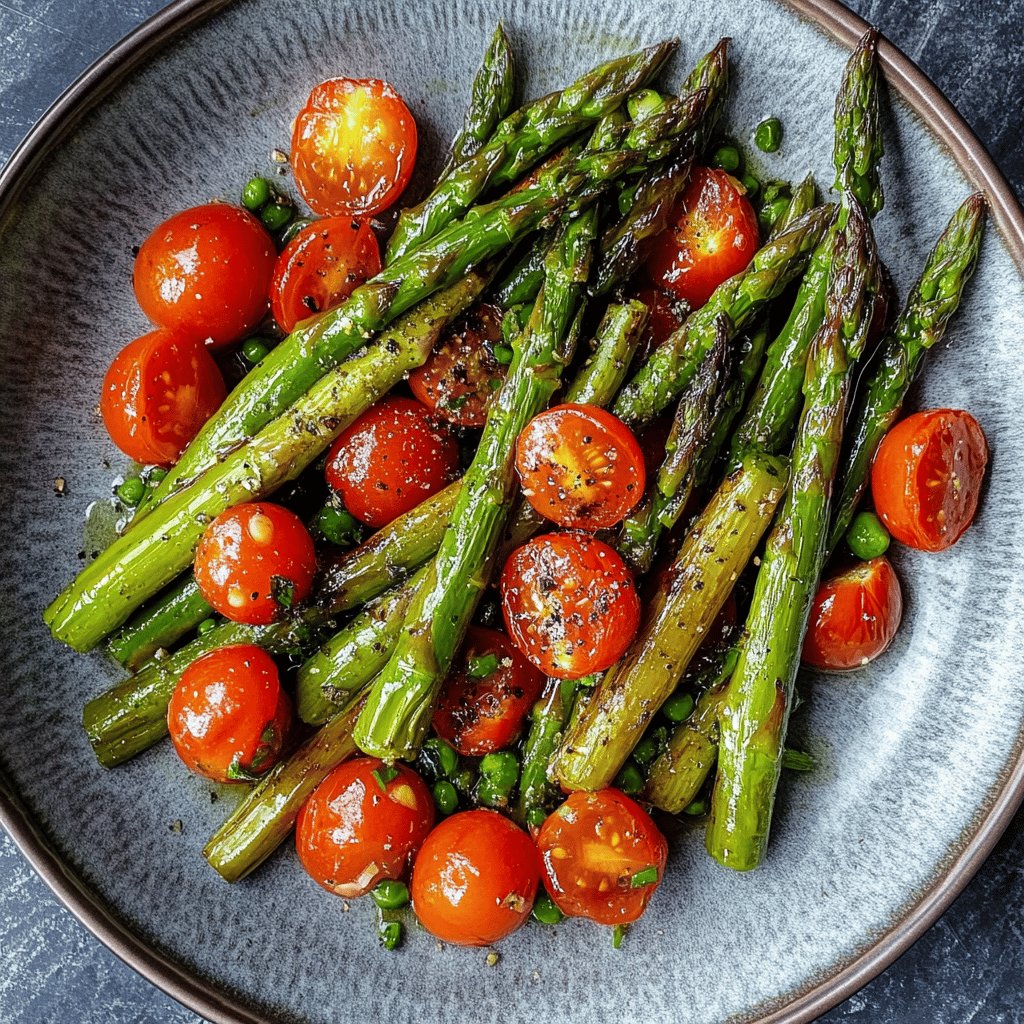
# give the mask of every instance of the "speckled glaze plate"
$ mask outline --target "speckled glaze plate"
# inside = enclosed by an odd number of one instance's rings
[[[416,933],[397,956],[376,948],[369,907],[324,898],[285,848],[251,879],[232,889],[207,867],[199,852],[231,800],[184,772],[166,745],[111,773],[97,767],[78,722],[82,703],[117,677],[104,657],[76,657],[50,640],[39,614],[78,564],[85,514],[120,468],[95,412],[102,374],[116,349],[146,328],[129,289],[133,244],[171,211],[218,196],[232,196],[250,173],[270,171],[270,150],[287,143],[289,121],[315,81],[337,74],[387,77],[408,98],[421,126],[420,188],[459,116],[472,72],[496,19],[504,19],[528,72],[527,93],[547,92],[597,60],[670,34],[684,39],[674,75],[723,35],[734,37],[735,89],[729,122],[741,136],[769,113],[784,118],[785,146],[761,170],[794,179],[809,170],[828,183],[832,100],[846,53],[865,25],[831,0],[560,0],[422,0],[180,0],[111,51],[54,106],[0,174],[0,402],[6,411],[0,458],[0,819],[61,899],[111,948],[170,994],[213,1021],[550,1022],[628,1019],[636,1024],[807,1021],[849,994],[895,958],[942,912],[991,849],[1022,795],[1024,540],[1018,528],[1024,389],[1017,356],[1024,331],[1024,218],[1005,182],[964,123],[919,70],[891,46],[881,49],[891,86],[885,168],[888,204],[876,227],[902,295],[950,212],[973,187],[989,193],[993,215],[979,271],[946,344],[931,359],[913,401],[971,408],[987,430],[994,459],[980,519],[959,545],[939,557],[896,552],[907,598],[907,619],[893,650],[869,671],[840,679],[802,680],[806,702],[793,727],[822,765],[815,773],[785,780],[768,864],[748,877],[728,874],[705,857],[699,832],[674,827],[670,871],[649,912],[617,953],[605,933],[583,921],[523,930],[502,945],[500,964],[488,969],[482,951],[444,948]]]

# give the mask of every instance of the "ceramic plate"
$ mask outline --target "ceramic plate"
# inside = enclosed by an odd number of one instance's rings
[[[324,898],[286,847],[249,881],[230,888],[205,865],[199,850],[230,808],[202,781],[184,773],[167,744],[110,773],[97,767],[79,725],[81,705],[117,677],[103,657],[76,657],[49,639],[39,613],[84,556],[83,521],[120,468],[95,412],[102,374],[116,349],[146,328],[131,294],[132,248],[165,214],[216,196],[233,197],[252,172],[273,172],[269,151],[288,142],[288,124],[314,82],[333,75],[386,77],[408,98],[421,126],[421,186],[460,116],[473,70],[497,18],[504,18],[527,73],[530,96],[566,83],[587,65],[669,34],[684,39],[670,82],[723,34],[734,37],[735,88],[728,122],[742,138],[767,114],[783,118],[786,143],[760,170],[794,180],[809,171],[828,184],[832,102],[846,53],[864,25],[835,3],[701,0],[421,0],[241,0],[231,5],[191,0],[173,5],[108,55],[50,112],[5,170],[0,189],[0,402],[7,411],[0,455],[0,672],[0,748],[3,821],[56,891],[99,937],[163,988],[213,1021],[379,1022],[629,1020],[639,1022],[804,1021],[854,990],[909,945],[965,884],[1020,801],[1024,682],[1019,654],[1024,588],[1024,539],[1019,530],[1019,469],[1024,453],[1024,384],[1017,359],[1024,325],[1022,214],[998,172],[948,104],[902,54],[885,49],[891,90],[884,171],[888,203],[877,223],[879,240],[903,295],[950,212],[974,186],[988,190],[995,209],[979,269],[946,344],[930,358],[914,402],[971,408],[988,433],[994,458],[979,522],[954,549],[938,557],[896,552],[907,597],[907,619],[892,652],[864,674],[802,683],[806,703],[793,728],[822,764],[817,772],[785,780],[768,863],[750,876],[729,875],[704,856],[700,833],[676,827],[667,881],[621,951],[586,921],[523,930],[502,945],[499,965],[486,967],[483,951],[441,947],[419,932],[397,956],[376,948],[369,907]]]

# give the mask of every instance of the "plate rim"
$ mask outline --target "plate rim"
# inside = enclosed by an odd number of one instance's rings
[[[238,998],[164,954],[131,928],[67,865],[8,780],[0,764],[0,822],[28,862],[67,910],[111,952],[165,994],[216,1024],[275,1024],[273,1019],[246,1007]],[[1016,760],[1005,772],[961,851],[942,868],[937,878],[871,946],[833,972],[798,991],[782,1005],[755,1007],[740,1018],[748,1024],[806,1024],[855,993],[903,954],[942,915],[984,863],[1024,799],[1024,729],[1017,741]],[[147,19],[96,60],[49,106],[0,169],[0,229],[1,233],[20,192],[42,159],[92,109],[162,46],[226,8],[234,0],[174,0]],[[987,195],[991,219],[1018,270],[1024,278],[1024,212],[1011,186],[966,120],[919,66],[882,35],[878,52],[888,82],[949,152],[971,186]],[[775,0],[850,50],[870,24],[837,0]]]

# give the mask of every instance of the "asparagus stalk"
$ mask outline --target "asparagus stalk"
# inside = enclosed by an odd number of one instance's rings
[[[528,421],[546,406],[572,353],[567,341],[589,270],[591,244],[597,221],[593,208],[569,223],[548,256],[545,281],[529,322],[517,345],[506,380],[491,406],[476,455],[465,475],[451,523],[422,587],[414,599],[391,659],[375,680],[354,732],[360,750],[388,761],[415,756],[428,727],[434,700],[487,583],[515,487],[514,441]]]
[[[628,300],[609,305],[596,330],[593,345],[593,353],[566,392],[566,402],[604,406],[610,403],[622,385],[640,342],[648,312],[645,304],[637,300]]]
[[[830,281],[824,322],[811,345],[804,388],[805,403],[793,451],[793,474],[780,517],[769,536],[755,587],[739,660],[722,702],[718,768],[706,838],[707,851],[724,866],[747,871],[762,862],[767,840],[799,657],[811,604],[825,561],[831,491],[841,450],[851,366],[863,351],[871,321],[872,291],[879,270],[867,219],[856,199],[850,199],[847,226],[837,234],[838,245]]]
[[[553,233],[546,232],[539,235],[494,290],[493,298],[495,303],[503,309],[534,302],[544,277],[544,264],[547,253],[554,239]]]
[[[854,196],[872,217],[880,212],[885,202],[879,167],[884,151],[879,104],[879,86],[880,74],[877,59],[878,31],[870,27],[859,42],[847,64],[838,94],[835,111],[835,138],[833,161],[836,171],[835,189],[842,194]]]
[[[717,490],[683,544],[664,582],[652,601],[644,626],[625,657],[604,675],[574,725],[565,733],[551,766],[553,777],[566,789],[598,789],[610,785],[661,704],[671,695],[766,529],[784,492],[787,469],[783,460],[751,452]]]

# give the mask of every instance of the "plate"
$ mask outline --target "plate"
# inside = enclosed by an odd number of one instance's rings
[[[828,184],[832,101],[847,51],[865,26],[844,8],[827,0],[719,2],[715,0],[503,0],[322,2],[187,0],[173,4],[104,57],[47,114],[0,175],[0,399],[7,415],[0,455],[0,672],[0,818],[63,901],[111,948],[167,992],[213,1021],[497,1022],[631,1019],[638,1022],[807,1021],[848,995],[895,958],[940,914],[982,861],[1022,797],[1024,690],[1019,648],[1024,597],[1024,539],[1017,530],[1024,390],[1017,354],[1024,331],[1024,217],[991,161],[949,104],[901,53],[883,47],[890,88],[884,172],[889,200],[876,229],[902,295],[949,214],[972,187],[988,191],[994,211],[977,276],[944,346],[930,358],[912,401],[970,408],[992,441],[992,472],[978,523],[955,548],[937,557],[897,552],[908,600],[906,622],[893,650],[868,672],[840,679],[804,679],[805,708],[793,719],[798,739],[820,758],[820,770],[785,781],[768,863],[752,876],[728,875],[705,857],[699,832],[676,827],[668,879],[622,951],[586,921],[524,930],[500,946],[500,962],[488,968],[483,951],[439,947],[420,932],[396,956],[376,948],[370,907],[324,898],[285,848],[251,879],[231,889],[200,858],[203,841],[227,814],[231,798],[183,772],[167,744],[111,773],[97,768],[78,723],[82,703],[116,678],[103,657],[76,657],[50,640],[38,616],[90,545],[82,540],[86,513],[120,469],[95,412],[102,375],[115,349],[146,328],[129,290],[133,247],[167,213],[214,196],[235,196],[250,173],[274,171],[269,151],[288,142],[288,123],[315,81],[337,74],[380,76],[395,82],[420,120],[422,153],[439,155],[459,117],[473,69],[497,18],[506,21],[534,95],[564,83],[597,60],[673,33],[685,40],[669,81],[724,34],[734,37],[735,90],[728,122],[742,135],[768,114],[782,117],[787,134],[780,154],[761,158],[761,172],[795,179],[810,170]],[[425,161],[413,189],[428,181]]]

